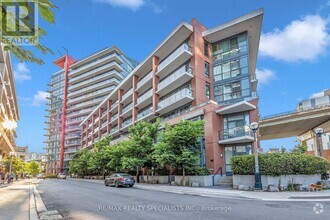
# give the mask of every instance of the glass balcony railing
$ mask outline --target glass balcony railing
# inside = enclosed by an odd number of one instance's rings
[[[158,90],[160,90],[169,85],[175,81],[182,75],[185,73],[193,74],[192,73],[192,69],[190,68],[187,69],[187,68],[185,65],[183,66],[179,69],[166,78],[164,80],[160,82],[158,86]]]
[[[141,87],[147,82],[152,79],[153,75],[152,71],[150,72],[137,83],[137,89]]]
[[[152,108],[148,108],[140,112],[137,116],[137,120],[139,120],[152,113],[152,111],[153,113]]]
[[[99,131],[99,127],[97,127],[94,129],[94,133],[98,132]]]
[[[113,53],[109,55],[99,59],[96,59],[93,61],[84,65],[80,66],[77,68],[70,71],[69,75],[71,75],[75,73],[83,70],[96,64],[106,60],[110,58],[117,56],[115,55],[117,54]]]
[[[101,135],[101,139],[102,139],[108,135],[109,134],[105,133]]]
[[[81,143],[81,141],[66,141],[65,144],[65,146],[76,145],[80,145]]]
[[[133,88],[130,89],[123,95],[122,100],[124,100],[133,94]]]
[[[110,120],[112,122],[118,119],[118,113],[114,115],[113,115]]]
[[[94,96],[101,93],[113,91],[112,90],[116,87],[112,86],[111,87],[107,87],[93,92],[89,93],[88,94],[76,97],[76,98],[71,99],[70,98],[68,102],[70,103],[71,102],[78,101],[82,99]]]
[[[133,105],[132,101],[131,103],[125,106],[122,110],[122,114],[123,114],[131,110],[132,110]]]
[[[158,67],[158,71],[162,70],[162,69],[178,57],[183,51],[187,51],[191,52],[191,47],[186,43],[184,43],[168,56],[165,60],[160,63]]]
[[[118,108],[119,101],[118,100],[112,104],[111,109],[112,110],[116,108],[117,106]]]
[[[110,131],[110,134],[112,134],[118,131],[118,127],[117,126],[113,127]]]
[[[99,88],[100,86],[107,85],[112,82],[117,82],[119,85],[120,81],[119,80],[115,78],[110,78],[112,79],[109,79],[105,81],[103,81],[99,83],[94,84],[78,90],[74,92],[69,93],[68,97],[82,93],[86,91],[96,89],[94,88]],[[113,90],[115,87],[116,86],[112,86]]]
[[[131,118],[124,120],[122,124],[121,128],[123,128],[131,124],[132,124],[132,118]]]
[[[246,136],[253,137],[253,133],[249,127],[247,126],[238,126],[240,127],[229,128],[231,129],[226,129],[219,131],[219,140],[225,140],[233,138],[241,137]]]
[[[143,102],[145,100],[151,97],[152,97],[153,93],[153,91],[151,88],[149,91],[140,96],[137,100],[137,104],[139,104]]]
[[[109,112],[107,110],[103,112],[101,116],[102,118]]]
[[[173,103],[178,101],[188,96],[188,97],[192,97],[192,92],[189,88],[185,88],[181,90],[162,100],[158,103],[158,109],[163,108],[172,104]]]
[[[99,102],[105,98],[105,96],[104,96],[88,101],[74,105],[68,107],[68,110],[80,107],[91,104],[98,102]]]
[[[115,73],[118,73],[115,71],[111,71],[107,72],[97,76],[95,76],[86,80],[83,80],[83,81],[73,85],[69,85],[69,89],[73,89],[78,87],[82,85],[84,85],[88,83],[104,77],[110,76]]]

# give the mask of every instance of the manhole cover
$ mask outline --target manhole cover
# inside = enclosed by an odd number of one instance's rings
[[[282,204],[266,204],[266,206],[274,208],[288,208],[289,206]]]

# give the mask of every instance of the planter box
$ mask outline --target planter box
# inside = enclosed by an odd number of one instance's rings
[[[261,175],[261,180],[263,188],[263,189],[267,189],[268,185],[272,185],[279,186],[283,188],[287,187],[289,183],[297,184],[301,184],[305,186],[309,186],[309,184],[314,183],[321,180],[321,175],[317,174],[313,175],[289,175],[273,176],[269,176]],[[255,180],[255,179],[254,175],[233,175],[233,188],[235,189],[250,190],[254,188]]]
[[[155,183],[164,184],[169,183],[169,176],[152,176],[143,175],[139,176],[140,183],[142,181],[144,181],[146,183]]]
[[[200,187],[201,186],[213,186],[213,180],[212,175],[208,175],[206,176],[185,176],[185,180],[188,186],[191,186],[193,182],[194,183],[198,183]],[[183,177],[181,176],[175,176],[175,183],[178,185],[182,185],[183,180],[182,182]]]

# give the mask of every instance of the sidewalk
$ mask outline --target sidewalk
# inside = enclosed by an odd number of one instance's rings
[[[134,188],[145,190],[149,190],[163,192],[175,193],[180,194],[191,195],[195,195],[209,197],[227,198],[234,199],[254,199],[268,201],[330,201],[330,190],[327,190],[315,192],[270,192],[240,191],[236,190],[219,188],[218,186],[210,187],[191,187],[173,186],[162,184],[147,184],[135,183]],[[102,184],[105,182],[102,180],[80,179],[69,178],[72,180],[91,182],[96,182]]]

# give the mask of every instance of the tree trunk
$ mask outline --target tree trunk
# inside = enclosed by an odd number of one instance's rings
[[[187,185],[186,184],[185,179],[185,168],[183,166],[183,186]]]

